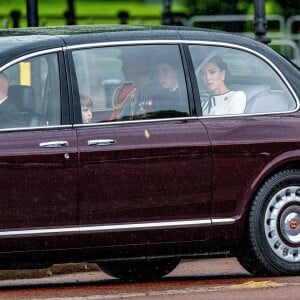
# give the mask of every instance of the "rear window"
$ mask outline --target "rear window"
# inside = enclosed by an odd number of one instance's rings
[[[196,45],[189,45],[200,94],[200,98],[203,115],[237,115],[242,114],[265,113],[283,112],[290,111],[296,108],[296,102],[281,77],[277,74],[273,68],[260,58],[250,53],[240,50],[224,47]],[[217,74],[213,78],[209,72],[210,68],[216,70]],[[219,74],[219,78],[215,77]]]

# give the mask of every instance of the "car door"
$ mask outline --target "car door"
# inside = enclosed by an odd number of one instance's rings
[[[12,251],[60,249],[75,246],[71,243],[72,238],[65,232],[66,227],[75,228],[77,220],[77,193],[78,171],[77,141],[76,133],[68,123],[68,114],[68,100],[64,87],[66,82],[63,61],[60,53],[48,51],[44,55],[40,52],[38,56],[27,56],[25,60],[19,59],[18,63],[13,64],[2,71],[9,81],[8,100],[14,104],[16,109],[21,111],[22,119],[18,125],[1,123],[0,138],[0,170],[1,174],[0,187],[1,192],[0,203],[0,252]],[[71,233],[76,233],[74,229]]]
[[[182,63],[178,45],[153,45],[135,46],[124,46],[86,49],[74,51],[75,71],[80,95],[91,95],[95,94],[89,81],[98,78],[97,88],[103,88],[107,97],[101,100],[91,97],[94,103],[92,124],[78,124],[77,129],[80,158],[80,180],[79,221],[83,240],[85,245],[93,246],[159,243],[179,241],[207,240],[210,224],[211,176],[211,147],[205,128],[196,118],[191,115]],[[165,51],[165,56],[173,56],[177,69],[182,103],[176,105],[165,100],[165,92],[159,84],[154,66],[157,54],[163,55]],[[122,108],[123,103],[133,99],[132,103]]]
[[[221,235],[224,240],[223,246],[228,242],[230,247],[232,240],[239,231],[240,222],[248,204],[253,196],[253,192],[260,179],[261,172],[270,172],[274,165],[278,165],[284,152],[298,149],[296,120],[291,121],[291,115],[287,112],[292,112],[297,106],[294,96],[288,88],[288,84],[275,65],[271,66],[258,55],[243,50],[226,47],[222,44],[217,46],[199,45],[194,44],[189,46],[197,79],[200,96],[198,100],[202,107],[203,115],[200,120],[206,127],[212,143],[213,159],[213,186],[214,194],[212,202],[212,218],[226,218],[234,220],[237,230],[230,230],[231,234],[225,236],[218,227],[211,228],[215,236]],[[240,96],[235,99],[235,103],[228,98],[221,102],[222,107],[214,110],[214,115],[209,112],[210,105],[218,106],[218,100],[222,98],[212,90],[217,78],[210,75],[210,85],[206,86],[202,71],[208,66],[214,71],[221,69],[215,58],[223,61],[223,80],[229,92]],[[243,111],[239,113],[224,109],[227,103],[232,108],[234,103],[239,110],[246,97],[246,104]],[[209,103],[214,96],[216,100],[214,104]]]

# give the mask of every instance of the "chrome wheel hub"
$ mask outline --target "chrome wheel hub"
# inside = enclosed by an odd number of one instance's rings
[[[273,197],[269,203],[265,214],[264,223],[264,227],[265,233],[268,243],[275,254],[282,259],[289,262],[300,262],[300,187],[295,186],[291,186],[281,190],[276,194]]]

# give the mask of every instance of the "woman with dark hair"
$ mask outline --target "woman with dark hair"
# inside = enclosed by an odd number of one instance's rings
[[[204,83],[208,89],[210,94],[207,107],[203,108],[203,115],[219,115],[236,114],[240,114],[244,112],[246,104],[246,94],[242,91],[233,91],[229,90],[225,82],[228,75],[229,77],[229,72],[226,63],[218,56],[214,56],[207,60],[201,69],[201,76]]]

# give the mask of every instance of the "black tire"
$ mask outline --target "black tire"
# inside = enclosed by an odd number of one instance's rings
[[[251,206],[249,213],[248,224],[237,255],[238,260],[243,267],[255,276],[300,275],[300,170],[296,169],[289,169],[277,173],[265,182],[258,192]]]
[[[150,281],[157,280],[166,275],[176,268],[180,261],[180,259],[176,258],[168,258],[164,259],[156,259],[132,261],[133,260],[127,261],[105,262],[99,262],[98,265],[102,270],[102,271],[111,276],[117,278],[128,281]]]

